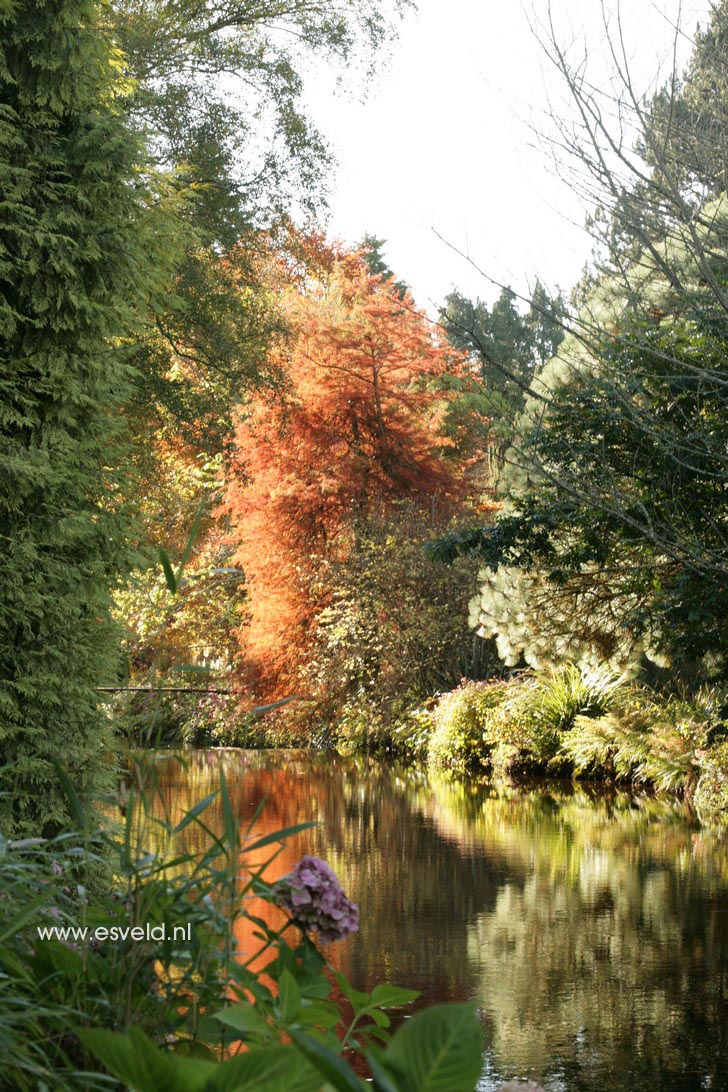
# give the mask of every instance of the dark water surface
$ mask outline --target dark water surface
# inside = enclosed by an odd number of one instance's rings
[[[425,1001],[475,1000],[482,1014],[487,1046],[482,1090],[513,1077],[537,1079],[549,1090],[601,1092],[695,1092],[699,1089],[728,1090],[728,838],[700,828],[683,806],[640,796],[557,783],[532,789],[464,786],[378,762],[299,752],[210,751],[187,754],[188,770],[169,759],[161,772],[173,818],[216,787],[218,763],[223,764],[241,822],[251,816],[264,795],[268,800],[256,830],[262,834],[303,821],[318,820],[319,826],[295,838],[276,861],[269,878],[285,873],[305,851],[327,859],[361,910],[360,932],[326,952],[359,989],[384,981],[421,990]],[[213,804],[206,817],[212,827],[222,819]]]

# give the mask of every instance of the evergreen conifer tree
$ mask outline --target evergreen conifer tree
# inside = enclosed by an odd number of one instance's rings
[[[149,246],[144,234],[148,217],[136,168],[138,146],[125,124],[120,105],[118,60],[105,35],[94,0],[0,0],[0,516],[0,829],[17,833],[52,831],[64,822],[66,807],[54,763],[63,762],[79,795],[97,785],[108,755],[109,723],[99,708],[95,687],[109,678],[115,660],[108,592],[118,570],[127,530],[115,464],[120,403],[127,379],[121,344],[132,315],[148,284]]]

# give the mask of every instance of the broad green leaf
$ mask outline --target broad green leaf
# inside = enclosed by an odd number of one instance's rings
[[[482,1031],[473,1005],[436,1005],[429,1009],[424,1009],[411,1019],[406,1021],[394,1036],[390,1047],[384,1056],[384,1064],[391,1060],[404,1074],[403,1092],[475,1092],[482,1067]]]
[[[216,1063],[188,1057],[177,1057],[156,1047],[140,1029],[133,1028],[124,1035],[98,1029],[80,1030],[78,1034],[82,1042],[102,1063],[111,1074],[138,1092],[203,1092],[207,1082],[216,1069]]]
[[[370,994],[355,990],[344,975],[336,971],[334,977],[344,995],[354,1008],[355,1012],[359,1013],[365,1011],[370,1001]]]
[[[299,976],[298,983],[301,990],[302,997],[316,999],[324,999],[328,998],[331,992],[331,983],[321,974],[319,974],[309,980],[307,976],[302,979]]]
[[[394,986],[386,985],[378,985],[373,990],[370,997],[371,1005],[381,1008],[389,1008],[400,1007],[409,1004],[414,1001],[420,996],[419,992]]]
[[[306,983],[312,980],[320,982],[325,981],[320,973],[325,966],[326,962],[318,950],[309,938],[304,936],[301,946],[303,955],[302,967],[306,974]],[[327,981],[327,988],[329,993],[331,988]]]
[[[389,1017],[380,1009],[369,1006],[366,1010],[366,1015],[380,1027],[383,1028],[389,1028],[391,1024]]]
[[[236,1057],[220,1065],[205,1086],[205,1092],[318,1092],[321,1083],[318,1074],[292,1046],[272,1044],[262,1049],[254,1050]]]
[[[272,1028],[256,1007],[248,1002],[241,1001],[231,1005],[213,1014],[213,1018],[245,1036],[254,1035],[265,1040],[270,1040],[274,1034]]]
[[[337,1006],[329,1002],[315,1001],[309,1004],[303,1003],[297,1017],[297,1021],[303,1025],[328,1029],[335,1028],[340,1021],[340,1014]]]
[[[367,1085],[355,1075],[340,1055],[335,1053],[324,1045],[305,1033],[291,1030],[290,1034],[295,1044],[304,1056],[326,1079],[331,1086],[338,1092],[360,1092],[367,1089]]]
[[[293,1022],[298,1018],[301,1008],[301,993],[293,976],[288,970],[284,970],[278,980],[279,995],[278,1001],[282,1022],[287,1025]]]
[[[404,1074],[403,1092],[475,1092],[482,1069],[483,1034],[473,1004],[449,1004],[431,1007],[418,1013],[399,1028],[383,1058],[385,1065],[391,1060]]]

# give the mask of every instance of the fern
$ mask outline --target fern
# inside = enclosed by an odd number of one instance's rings
[[[569,664],[540,682],[540,714],[546,724],[555,731],[571,730],[577,716],[599,717],[608,712],[626,690],[623,681],[604,668],[583,671],[573,664]]]

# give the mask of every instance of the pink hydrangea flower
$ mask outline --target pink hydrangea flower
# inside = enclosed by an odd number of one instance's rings
[[[274,898],[277,904],[288,912],[295,924],[305,931],[316,931],[322,944],[342,939],[358,929],[360,909],[345,896],[334,871],[320,858],[306,855],[300,860],[292,872],[281,878],[274,886]]]

